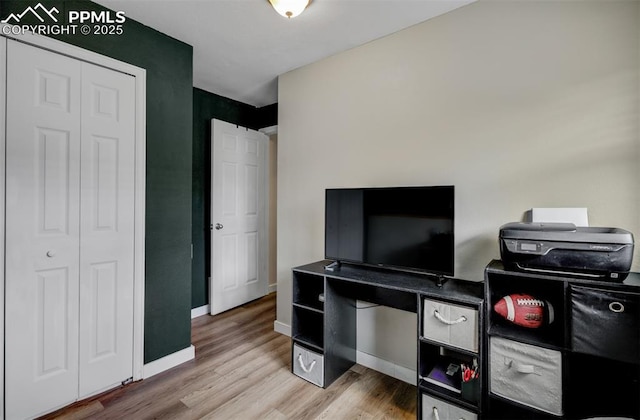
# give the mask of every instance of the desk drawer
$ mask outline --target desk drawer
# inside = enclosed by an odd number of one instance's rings
[[[318,386],[323,387],[324,385],[324,356],[307,349],[297,344],[294,344],[293,349],[293,373],[302,378]]]
[[[521,343],[498,337],[490,337],[490,368],[490,392],[516,402],[556,415],[562,415],[562,356],[560,352],[531,345]]]
[[[474,352],[478,352],[478,311],[473,308],[461,306],[433,300],[425,299],[423,307],[423,336],[428,339]]]
[[[640,358],[640,294],[620,292],[585,287],[571,286],[571,300],[572,322],[571,339],[573,351],[609,358],[626,362],[637,363]]]
[[[474,413],[438,399],[426,394],[422,394],[422,420],[477,420],[477,415]]]

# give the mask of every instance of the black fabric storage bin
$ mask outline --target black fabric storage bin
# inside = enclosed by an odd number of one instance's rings
[[[608,358],[625,362],[636,363],[640,360],[640,294],[620,292],[586,287],[571,286],[572,329],[571,334],[572,347],[574,351]]]

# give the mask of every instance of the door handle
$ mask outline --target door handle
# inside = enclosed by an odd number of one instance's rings
[[[224,226],[222,224],[218,223],[215,224],[215,229],[218,230],[224,229],[223,228]]]
[[[50,250],[46,252],[46,256],[50,258],[54,257],[56,254],[57,253],[53,250]]]

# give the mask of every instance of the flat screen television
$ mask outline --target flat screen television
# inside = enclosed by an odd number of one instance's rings
[[[427,186],[419,187],[364,188],[326,189],[325,214],[325,258],[342,263],[358,264],[447,276],[454,276],[454,186]]]

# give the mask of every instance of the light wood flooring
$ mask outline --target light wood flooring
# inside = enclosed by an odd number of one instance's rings
[[[242,419],[416,419],[416,388],[357,364],[326,389],[319,388],[291,374],[291,339],[273,331],[275,315],[275,293],[266,297],[217,316],[203,316],[192,320],[192,342],[196,348],[196,358],[172,369],[152,377],[75,404],[45,417],[51,419]]]

